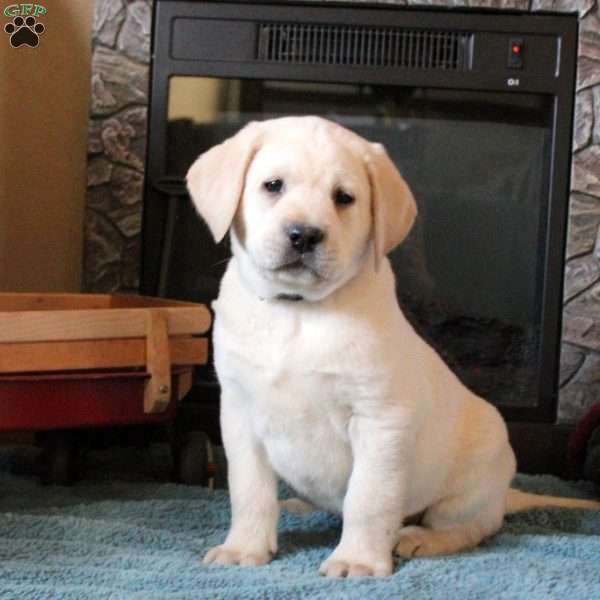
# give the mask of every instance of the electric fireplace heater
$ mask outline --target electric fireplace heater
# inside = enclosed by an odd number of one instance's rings
[[[317,114],[339,122],[368,139],[383,143],[415,194],[420,214],[408,241],[391,254],[399,300],[410,320],[468,386],[497,406],[511,421],[554,422],[556,413],[561,305],[578,20],[572,15],[563,15],[408,9],[381,4],[204,2],[159,0],[155,3],[150,125],[144,219],[142,292],[209,303],[216,297],[229,252],[228,241],[216,246],[197,216],[186,193],[183,177],[197,155],[227,138],[247,122],[292,114]],[[194,393],[203,398],[219,392],[211,367],[198,371]]]

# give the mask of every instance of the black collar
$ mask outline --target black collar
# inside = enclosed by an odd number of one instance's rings
[[[275,297],[276,300],[281,300],[295,302],[304,300],[305,299],[301,296],[296,294],[280,294]]]

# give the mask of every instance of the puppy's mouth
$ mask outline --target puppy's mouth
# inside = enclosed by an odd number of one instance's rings
[[[271,270],[275,273],[296,276],[307,274],[313,275],[315,278],[320,279],[323,277],[318,268],[314,265],[312,256],[301,255],[282,262],[274,266]]]
[[[296,271],[302,271],[310,268],[300,256],[299,258],[293,259],[277,266],[273,269],[278,272],[288,272],[292,273]]]
[[[301,256],[278,265],[273,268],[272,270],[277,273],[283,273],[293,275],[300,275],[304,273],[309,273],[313,275],[317,278],[321,278],[322,276],[314,266],[309,263],[311,262],[302,256]]]

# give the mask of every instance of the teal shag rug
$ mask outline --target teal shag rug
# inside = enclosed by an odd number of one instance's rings
[[[40,599],[99,600],[135,599],[146,600],[292,599],[363,600],[406,598],[413,600],[551,599],[588,600],[600,598],[600,511],[546,509],[508,516],[500,533],[472,552],[444,558],[398,561],[393,577],[381,579],[327,580],[318,575],[318,566],[334,548],[341,533],[341,520],[321,512],[302,517],[283,513],[279,528],[280,551],[271,565],[255,568],[203,566],[200,559],[209,548],[225,540],[230,514],[227,492],[168,483],[166,451],[154,446],[148,450],[113,450],[92,455],[84,480],[69,488],[41,486],[33,474],[34,450],[25,448],[0,449],[0,600]],[[600,496],[600,490],[591,484],[565,482],[551,476],[518,476],[516,486],[528,491],[589,498]]]

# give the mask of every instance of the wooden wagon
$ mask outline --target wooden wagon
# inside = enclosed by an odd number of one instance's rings
[[[209,311],[203,305],[137,296],[60,294],[0,294],[0,431],[18,431],[55,432],[46,436],[46,480],[58,482],[68,481],[73,449],[63,433],[77,428],[169,423],[174,419],[178,403],[192,386],[193,366],[207,362],[208,348],[206,335],[211,323]],[[190,467],[191,454],[197,451],[179,444],[179,471]]]

